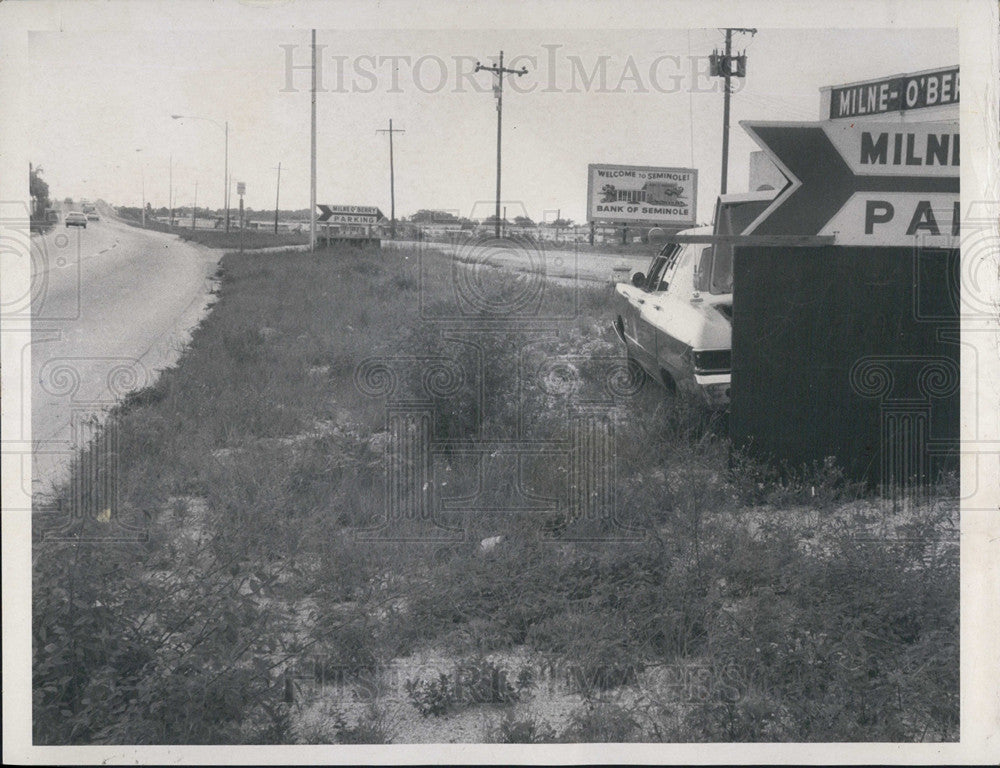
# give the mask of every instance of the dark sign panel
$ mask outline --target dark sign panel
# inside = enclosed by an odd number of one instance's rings
[[[959,67],[954,67],[942,70],[903,76],[831,88],[830,119],[849,118],[867,115],[911,110],[959,103]]]
[[[832,458],[849,476],[888,488],[904,485],[927,486],[958,464],[960,388],[958,250],[846,247],[816,248],[737,247],[734,261],[731,431],[735,443],[760,458],[794,470]]]

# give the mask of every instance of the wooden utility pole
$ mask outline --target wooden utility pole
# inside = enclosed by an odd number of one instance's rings
[[[501,49],[498,65],[494,67],[485,66],[477,62],[475,72],[483,70],[493,72],[497,77],[497,83],[494,87],[495,98],[497,99],[497,151],[496,184],[495,231],[495,236],[498,240],[501,235],[501,147],[502,125],[502,104],[503,78],[504,74],[512,74],[521,76],[527,73],[527,68],[523,67],[519,70],[504,68],[503,63],[503,52]]]
[[[244,251],[244,234],[245,230],[244,209],[244,197],[245,186],[243,183],[239,183],[237,188],[240,200],[239,201],[239,225],[240,229],[239,248],[241,255]]]
[[[280,160],[277,169],[276,205],[275,210],[274,233],[278,234],[279,212],[280,187],[281,163]]]
[[[142,193],[142,198],[141,221],[143,227],[146,227],[146,210],[145,195],[144,172],[144,164],[142,164],[140,157],[140,162]],[[143,148],[137,148],[135,151],[139,153],[143,152]]]
[[[310,251],[314,251],[316,243],[316,166],[316,149],[317,145],[316,134],[316,103],[317,81],[316,56],[316,30],[313,28],[311,36],[311,146],[310,173]]]
[[[226,207],[225,221],[226,231],[228,234],[230,227],[230,187],[231,181],[229,177],[228,164],[228,159],[229,155],[228,148],[229,143],[228,138],[228,120],[224,123],[225,143],[224,174],[226,178],[226,188],[224,198],[224,203]]]
[[[393,133],[404,133],[406,129],[394,129],[390,117],[388,129],[377,129],[375,133],[388,133],[389,137],[390,161],[390,198],[391,220],[391,237],[394,241],[396,237],[396,223],[394,197],[394,167],[393,144]]]
[[[756,29],[748,28],[726,28],[725,53],[720,56],[716,50],[710,58],[711,75],[724,78],[724,104],[723,127],[722,162],[720,194],[725,194],[727,190],[731,84],[731,77],[745,77],[746,67],[746,57],[744,53],[734,57],[732,53],[732,32],[756,35]]]

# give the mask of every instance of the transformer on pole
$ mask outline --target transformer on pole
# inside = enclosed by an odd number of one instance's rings
[[[756,35],[756,29],[750,28],[726,28],[725,53],[721,54],[716,50],[710,55],[710,76],[724,78],[724,100],[722,164],[720,190],[720,194],[726,194],[727,190],[728,168],[728,156],[731,90],[730,83],[732,77],[742,78],[746,76],[746,56],[744,52],[734,56],[732,52],[732,32]]]

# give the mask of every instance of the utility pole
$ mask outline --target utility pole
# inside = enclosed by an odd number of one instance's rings
[[[144,165],[140,158],[141,182],[142,198],[141,221],[143,227],[146,227],[146,209],[145,196],[144,173]],[[138,148],[135,151],[140,154],[144,149]]]
[[[225,121],[224,127],[225,137],[225,161],[224,174],[226,178],[226,188],[224,197],[224,201],[226,206],[226,231],[228,234],[230,227],[230,181],[228,171],[228,121]]]
[[[239,247],[239,252],[242,254],[244,250],[244,232],[245,228],[244,215],[244,204],[245,184],[244,182],[237,182],[237,191],[240,199],[239,202],[239,226],[240,230]]]
[[[194,203],[192,211],[192,220],[191,227],[193,231],[196,227],[196,220],[197,200],[197,196],[198,182],[196,179],[194,190]]]
[[[731,84],[731,77],[745,77],[746,71],[746,57],[745,52],[737,56],[732,56],[732,32],[755,35],[757,29],[749,28],[726,28],[725,54],[721,55],[715,50],[710,58],[710,75],[724,78],[724,105],[723,128],[722,163],[720,194],[725,194],[727,190]]]
[[[173,226],[174,221],[173,200],[172,171],[172,155],[171,153],[169,164],[169,192],[168,199],[170,212],[168,222],[170,226]]]
[[[525,66],[518,70],[503,67],[503,53],[501,49],[498,65],[494,67],[484,66],[477,61],[475,72],[483,70],[493,72],[497,77],[497,83],[494,87],[494,91],[497,102],[497,159],[496,182],[495,231],[495,238],[500,239],[501,223],[500,217],[501,185],[501,147],[502,125],[502,104],[503,78],[504,74],[513,74],[521,77],[528,72]]]
[[[317,145],[316,138],[316,105],[317,80],[316,57],[316,30],[313,29],[311,35],[311,147],[310,170],[310,252],[315,251],[316,239],[316,177],[317,173],[316,152]]]
[[[280,190],[281,163],[280,160],[277,169],[277,182],[276,201],[275,210],[274,233],[277,234],[278,230],[279,208]]]
[[[396,237],[396,224],[394,198],[394,168],[393,145],[393,133],[404,133],[406,129],[393,129],[392,120],[390,117],[388,129],[377,129],[375,133],[388,133],[389,137],[390,159],[390,189],[391,211],[391,237],[394,241]]]

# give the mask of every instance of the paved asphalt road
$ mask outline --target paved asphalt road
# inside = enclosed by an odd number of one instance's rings
[[[590,282],[611,282],[615,266],[627,266],[627,270],[619,274],[619,279],[628,279],[633,272],[647,270],[653,251],[642,255],[594,253],[589,251],[576,251],[556,248],[555,244],[545,243],[541,249],[496,248],[491,245],[492,241],[488,241],[485,247],[474,247],[444,243],[383,240],[383,247],[424,247],[454,253],[457,258],[484,261],[490,265],[520,271],[543,272],[547,278],[565,281],[575,279]]]
[[[67,478],[72,445],[88,434],[81,422],[106,410],[128,392],[152,383],[157,371],[175,362],[189,333],[203,315],[210,301],[211,280],[222,252],[180,241],[176,236],[136,229],[102,215],[101,221],[89,223],[86,229],[57,225],[49,234],[33,239],[35,298],[32,305],[31,358],[31,421],[34,450],[32,492],[46,495],[54,483]]]

